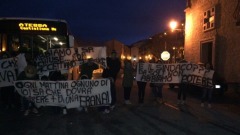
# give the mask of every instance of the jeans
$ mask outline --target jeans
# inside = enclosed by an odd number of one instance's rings
[[[138,86],[138,92],[139,102],[143,102],[144,100],[145,92],[146,84],[148,83],[144,82],[139,82],[138,80],[137,84]]]
[[[212,95],[213,89],[209,88],[203,88],[203,94],[201,100],[201,101],[203,104],[205,100],[206,101],[210,104],[212,101]]]
[[[188,87],[188,85],[183,83],[181,83],[179,87],[178,96],[178,100],[181,100],[181,97],[183,101],[184,100],[185,102],[186,98],[186,90]]]
[[[124,87],[124,98],[125,100],[129,100],[130,99],[130,95],[132,87]]]
[[[163,85],[159,85],[161,86],[156,86],[152,87],[152,91],[155,98],[162,98],[162,89]]]

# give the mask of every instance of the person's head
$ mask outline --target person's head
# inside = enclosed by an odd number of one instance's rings
[[[10,54],[7,52],[1,52],[0,55],[0,59],[5,59],[10,58]]]
[[[48,76],[45,75],[41,77],[41,80],[46,80],[44,81],[48,80]]]
[[[112,50],[111,54],[111,58],[116,58],[117,56],[117,52],[114,50]]]
[[[151,63],[155,63],[156,61],[154,57],[148,62]]]
[[[49,80],[54,81],[62,80],[62,76],[60,71],[51,71],[49,74]]]
[[[144,63],[144,60],[143,59],[139,59],[139,63]]]
[[[94,61],[93,62],[93,58],[89,58],[87,61],[87,62],[89,66],[93,65]]]
[[[129,60],[125,60],[124,62],[124,66],[127,67],[131,67],[132,65],[131,66],[131,61]]]
[[[82,75],[80,78],[81,80],[86,79],[88,79],[88,76],[86,75]]]
[[[159,61],[158,59],[156,63],[161,64],[163,63],[163,61],[159,59]]]
[[[27,65],[24,70],[25,74],[27,78],[34,78],[37,74],[37,70],[35,66],[31,65]]]
[[[213,69],[212,64],[210,63],[206,63],[205,66],[206,69]]]

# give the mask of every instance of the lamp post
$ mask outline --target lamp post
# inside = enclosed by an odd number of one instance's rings
[[[174,46],[173,45],[174,55],[174,63],[176,63],[176,49],[178,49]]]
[[[184,25],[182,22],[182,26],[179,26],[179,23],[177,21],[173,20],[169,22],[169,27],[170,27],[172,32],[177,31],[178,31],[182,33],[183,33],[183,34],[182,36],[177,33],[173,33],[176,35],[176,43],[174,47],[173,45],[174,57],[174,61],[176,64],[176,53],[178,53],[179,56],[179,54],[180,53],[175,51],[179,51],[176,49],[180,49],[181,53],[181,57],[182,59],[184,58],[184,54],[182,53],[184,49],[184,37],[184,33],[185,31],[183,27],[184,27]],[[181,43],[178,42],[181,41]],[[182,43],[183,40],[183,45]],[[181,46],[182,44],[183,46]]]

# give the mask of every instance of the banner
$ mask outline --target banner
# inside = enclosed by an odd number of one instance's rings
[[[68,69],[72,67],[80,65],[85,62],[86,62],[88,58],[92,58],[94,62],[100,64],[105,67],[106,67],[106,47],[80,47],[76,48],[65,48],[51,49],[36,58],[38,73],[40,73],[48,71],[61,70]]]
[[[15,81],[14,86],[18,93],[22,96],[32,101],[38,106],[60,106],[69,108],[73,108],[93,106],[97,106],[108,105],[111,103],[110,80],[108,79],[97,79],[93,80],[87,79],[86,80],[70,81],[47,81],[27,80]]]
[[[214,71],[212,70],[206,70],[205,67],[197,64],[189,63],[166,64],[150,63],[139,63],[137,67],[137,69],[136,80],[139,81],[155,83],[188,83],[204,87],[213,87],[212,80]]]
[[[17,65],[16,59],[12,58],[7,58],[9,59],[4,59],[0,60],[0,87],[12,86],[13,85],[13,81],[17,80],[16,79],[16,74],[15,70],[17,66]]]

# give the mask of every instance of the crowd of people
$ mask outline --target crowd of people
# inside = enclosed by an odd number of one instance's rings
[[[117,98],[116,94],[116,81],[121,68],[123,69],[122,85],[123,93],[124,105],[131,105],[132,103],[130,98],[134,82],[134,73],[136,72],[136,68],[134,68],[132,62],[129,60],[125,60],[122,67],[121,62],[117,56],[117,52],[113,50],[110,57],[106,57],[107,63],[107,67],[103,67],[104,69],[102,73],[102,78],[106,78],[110,80],[111,88],[110,86],[111,96],[112,100],[110,104],[106,106],[97,107],[97,111],[98,110],[104,113],[108,113],[116,107]],[[1,98],[1,103],[5,109],[13,108],[15,106],[20,106],[24,116],[28,116],[30,112],[39,116],[39,111],[37,107],[32,101],[27,98],[22,97],[15,91],[13,86],[4,87],[0,88]],[[89,58],[87,62],[79,66],[76,66],[69,69],[67,75],[62,75],[61,71],[54,71],[49,73],[49,76],[42,76],[40,79],[45,81],[49,80],[53,81],[64,80],[76,80],[91,79],[93,75],[93,71],[99,68],[98,64],[94,63],[93,59]],[[22,71],[18,73],[17,80],[39,80],[39,76],[38,77],[36,68],[31,60],[30,60],[26,54],[27,65]],[[163,83],[149,83],[152,93],[154,99],[157,103],[162,104],[164,103],[162,92],[163,87]],[[178,100],[177,105],[184,105],[186,101],[186,89],[188,89],[188,84],[184,83],[180,83],[177,98]],[[138,91],[138,104],[144,104],[145,90],[148,84],[147,82],[137,81]],[[203,88],[203,92],[201,100],[201,107],[205,107],[204,106],[205,101],[207,101],[209,109],[211,106],[212,93],[213,89],[209,88]],[[79,111],[83,111],[88,112],[88,107],[83,107],[79,106],[79,108],[75,108]],[[154,58],[149,61],[149,63],[162,63],[162,60],[155,60]],[[1,59],[9,58],[11,56],[6,53],[1,55]],[[67,107],[61,107],[62,113],[67,114]],[[211,64],[206,64],[206,69],[211,69]],[[139,60],[138,64],[145,62],[143,60]],[[186,62],[185,60],[180,62]]]

